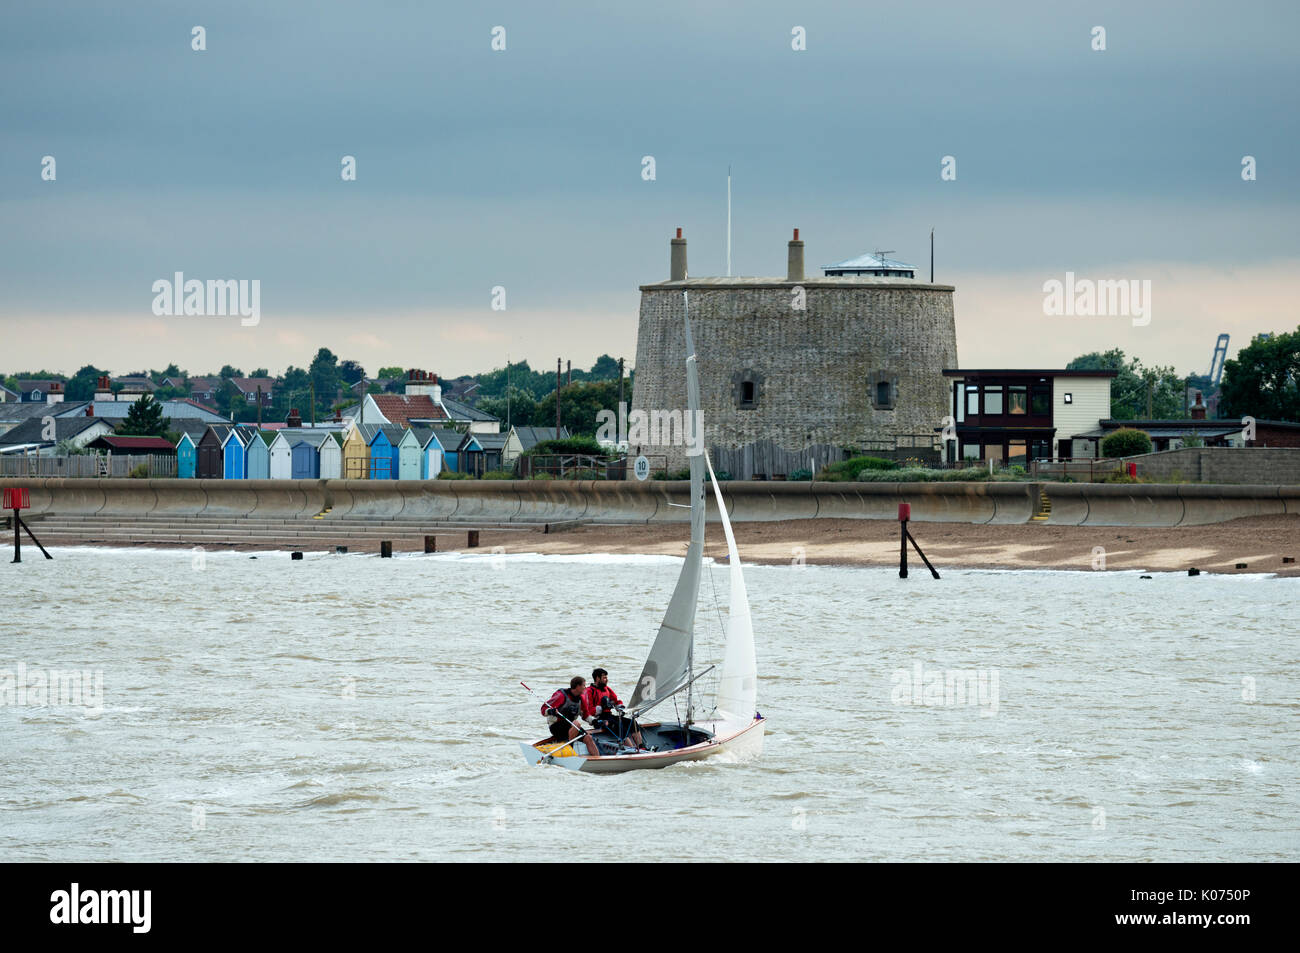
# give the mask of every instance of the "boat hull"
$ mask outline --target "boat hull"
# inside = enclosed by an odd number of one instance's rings
[[[755,718],[747,725],[719,723],[701,723],[699,727],[716,726],[709,740],[674,750],[621,755],[592,756],[578,753],[571,744],[559,744],[549,738],[532,744],[520,743],[523,754],[530,764],[551,764],[575,771],[596,774],[623,773],[628,771],[660,769],[688,761],[700,761],[726,752],[740,756],[756,756],[761,750],[766,719]]]

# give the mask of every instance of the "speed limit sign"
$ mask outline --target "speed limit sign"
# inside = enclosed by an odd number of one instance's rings
[[[644,481],[650,476],[650,465],[648,459],[643,455],[637,457],[634,464],[634,473],[636,478],[640,481]]]

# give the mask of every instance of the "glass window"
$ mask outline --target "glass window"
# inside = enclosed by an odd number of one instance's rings
[[[979,404],[979,388],[975,385],[967,385],[966,392],[966,413],[969,415],[977,415],[980,413]]]
[[[1028,390],[1027,386],[1021,385],[1013,385],[1008,387],[1008,413],[1022,415],[1027,413],[1028,407]]]
[[[752,381],[744,381],[742,384],[742,403],[747,404],[753,404],[755,400],[755,383]]]
[[[994,386],[986,386],[984,389],[984,413],[992,415],[1004,413],[1003,388],[999,385]]]
[[[1008,450],[1007,465],[1018,465],[1022,467],[1026,465],[1026,445],[1025,441],[1010,441]]]
[[[1068,404],[1072,404],[1072,393],[1066,392],[1063,397],[1063,402],[1068,405]]]
[[[876,386],[876,401],[878,405],[885,406],[891,404],[891,386],[889,381],[879,381]]]
[[[1030,413],[1034,415],[1048,415],[1050,412],[1050,391],[1046,388],[1041,388],[1035,387],[1032,392],[1031,405]]]
[[[981,459],[980,444],[977,442],[973,443],[962,443],[962,458],[965,460],[977,460]]]

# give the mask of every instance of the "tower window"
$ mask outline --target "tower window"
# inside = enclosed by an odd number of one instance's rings
[[[755,401],[755,385],[753,381],[743,381],[741,389],[741,404],[752,405]]]
[[[895,410],[898,379],[897,375],[887,370],[879,370],[871,373],[868,377],[868,392],[873,408],[877,410]]]
[[[763,392],[763,375],[752,368],[746,368],[735,372],[732,376],[734,402],[737,409],[756,409]]]
[[[890,386],[889,382],[885,381],[879,381],[876,386],[876,403],[879,405],[891,404]]]

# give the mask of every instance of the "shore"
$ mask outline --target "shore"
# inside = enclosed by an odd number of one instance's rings
[[[1193,567],[1216,573],[1240,572],[1300,576],[1300,562],[1283,563],[1285,557],[1300,558],[1300,514],[1248,517],[1216,524],[1185,527],[1122,527],[912,522],[911,533],[936,568],[1092,570],[1104,550],[1104,569],[1182,571]],[[897,567],[899,556],[899,525],[893,520],[810,519],[736,523],[735,532],[744,563],[786,565],[801,561],[810,565]],[[464,530],[436,529],[439,552],[482,552],[500,546],[507,553],[684,555],[687,545],[685,524],[587,525],[547,535],[534,528],[482,529],[478,550],[468,549]],[[375,543],[344,538],[303,542],[304,551],[333,550],[334,545],[348,545],[351,552],[378,552]],[[725,561],[726,543],[719,525],[707,525],[705,555]],[[257,552],[276,547],[205,542],[204,549]],[[98,545],[122,547],[121,541],[59,539],[58,545]],[[925,572],[923,562],[910,550],[909,570]],[[415,546],[399,539],[393,547],[396,552],[410,552]],[[173,548],[161,542],[139,542],[140,547]],[[193,541],[173,545],[193,549]]]

